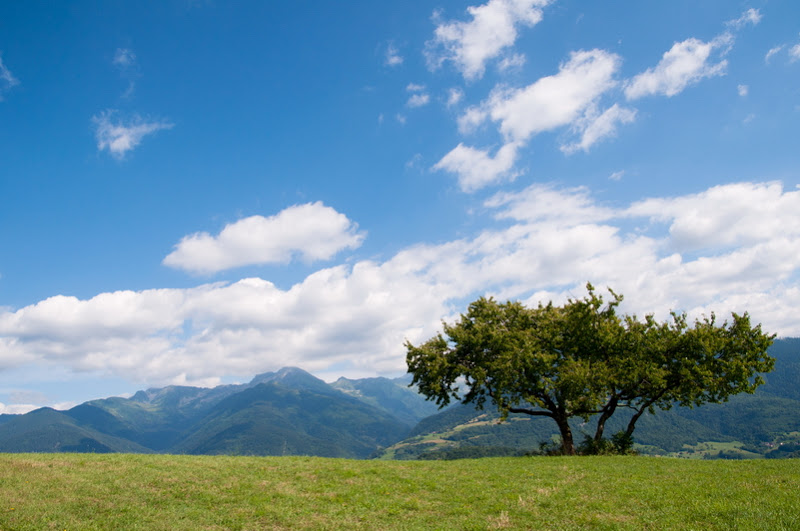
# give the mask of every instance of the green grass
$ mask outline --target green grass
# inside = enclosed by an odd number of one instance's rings
[[[170,529],[659,529],[800,529],[800,464],[797,460],[697,461],[648,457],[502,458],[440,462],[372,461],[294,457],[237,457],[203,456],[46,454],[0,454],[0,529]]]

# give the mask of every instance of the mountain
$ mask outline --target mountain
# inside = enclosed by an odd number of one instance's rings
[[[389,414],[330,388],[316,391],[283,385],[271,380],[231,396],[218,403],[198,424],[197,428],[171,450],[179,453],[204,454],[234,453],[248,455],[313,455],[331,457],[366,458],[379,448],[388,446],[404,437],[410,431],[408,427]]]
[[[476,457],[490,455],[516,455],[539,450],[541,444],[551,443],[559,432],[549,418],[512,415],[502,424],[493,408],[478,412],[474,407],[457,404],[438,412],[436,404],[425,400],[409,385],[410,378],[340,379],[330,385],[301,369],[289,367],[255,376],[249,383],[205,388],[174,386],[140,391],[129,398],[115,397],[90,401],[63,412],[44,408],[22,415],[0,415],[0,452],[114,452],[271,455],[312,455],[359,458],[376,455],[398,459]],[[766,383],[753,395],[739,395],[722,404],[710,404],[694,409],[678,408],[641,417],[634,435],[641,453],[715,457],[786,457],[800,454],[800,339],[781,339],[772,346],[769,353],[776,358],[775,370],[764,376]],[[620,413],[608,421],[606,433],[611,434],[623,429],[627,419]],[[572,425],[577,441],[593,431],[592,420],[585,426],[578,420]]]
[[[77,421],[67,414],[48,408],[42,408],[26,414],[18,416],[0,426],[0,450],[8,452],[88,452],[97,453],[120,452],[150,453],[150,450],[131,441],[98,431]]]
[[[343,377],[336,381],[331,386],[366,403],[382,409],[410,425],[414,425],[423,419],[437,412],[439,408],[435,403],[428,401],[415,390],[409,387],[411,379],[407,376],[395,379],[381,378],[348,379]]]
[[[277,372],[258,375],[249,384],[220,386],[212,389],[178,386],[140,391],[129,399],[116,397],[90,401],[63,412],[44,408],[22,415],[6,415],[0,423],[0,452],[112,452],[275,455],[315,455],[363,458],[405,437],[414,423],[399,419],[386,410],[342,392],[299,368],[284,368]]]

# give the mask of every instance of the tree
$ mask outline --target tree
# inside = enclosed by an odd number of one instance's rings
[[[487,400],[494,404],[505,419],[510,412],[552,418],[560,430],[563,454],[576,454],[570,418],[577,417],[587,421],[593,416],[598,420],[593,442],[601,445],[606,421],[622,408],[633,411],[626,431],[615,436],[616,441],[631,441],[636,423],[645,412],[671,408],[674,404],[691,407],[727,400],[733,394],[753,391],[764,382],[758,374],[772,370],[775,360],[766,354],[775,336],[762,333],[760,325],[751,326],[748,314],[732,314],[732,323],[718,324],[714,316],[697,320],[689,327],[686,316],[673,313],[670,320],[660,323],[649,314],[644,320],[616,314],[623,297],[609,289],[612,299],[608,303],[587,283],[588,296],[556,306],[551,303],[530,309],[518,302],[497,303],[494,299],[480,298],[452,325],[443,322],[444,331],[417,347],[406,341],[408,370],[421,393],[444,408],[452,399],[482,408]]]

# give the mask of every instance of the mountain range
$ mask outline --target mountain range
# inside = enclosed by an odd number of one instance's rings
[[[275,372],[258,375],[248,384],[203,388],[176,386],[140,391],[128,399],[116,397],[89,401],[65,411],[42,408],[23,415],[0,415],[0,452],[114,452],[265,455],[314,455],[332,457],[365,458],[377,451],[404,438],[418,421],[435,411],[436,407],[408,388],[406,381],[375,378],[360,380],[341,379],[330,385],[299,368],[285,368]]]
[[[260,455],[309,455],[353,458],[442,459],[488,455],[516,455],[538,449],[556,436],[555,423],[546,418],[512,415],[503,423],[491,408],[481,411],[466,405],[455,405],[440,411],[409,386],[410,377],[341,379],[329,384],[298,368],[286,368],[254,377],[249,383],[205,388],[174,386],[140,391],[129,398],[114,397],[89,401],[65,411],[43,408],[21,415],[0,415],[0,452],[113,452]],[[641,418],[635,434],[639,452],[663,455],[678,455],[697,452],[695,457],[771,457],[800,456],[800,339],[781,339],[769,351],[777,359],[775,371],[765,376],[766,383],[753,395],[738,395],[726,403],[706,405],[695,409],[675,408]],[[620,416],[609,421],[607,433],[622,429],[625,419]],[[574,433],[591,433],[591,427],[575,422]]]

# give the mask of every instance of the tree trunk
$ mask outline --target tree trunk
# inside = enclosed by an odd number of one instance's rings
[[[641,409],[636,412],[630,420],[627,427],[626,434],[625,432],[626,437],[632,437],[635,428],[635,424],[642,415],[646,410],[646,407],[642,407]]]
[[[614,396],[604,408],[602,413],[598,421],[596,433],[594,439],[595,442],[598,443],[602,440],[603,433],[604,431],[605,423],[614,413],[616,409],[618,401],[618,397]]]
[[[562,451],[564,455],[575,455],[576,452],[573,439],[573,435],[566,416],[560,417],[553,417],[557,423],[561,434],[562,444]]]

